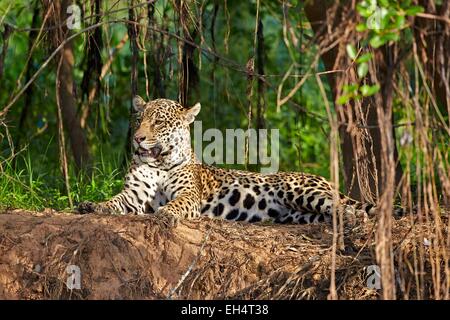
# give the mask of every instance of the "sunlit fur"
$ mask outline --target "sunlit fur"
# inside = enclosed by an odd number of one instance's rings
[[[309,223],[329,221],[334,208],[355,216],[365,217],[366,213],[372,214],[375,209],[372,204],[363,204],[337,192],[333,201],[334,189],[328,181],[322,177],[304,173],[292,172],[282,172],[271,174],[264,174],[234,170],[228,170],[201,164],[196,159],[191,146],[189,127],[200,110],[199,103],[191,108],[185,108],[175,101],[164,99],[159,99],[146,103],[141,97],[135,97],[133,104],[141,119],[134,136],[133,144],[134,148],[133,161],[125,180],[125,185],[123,191],[108,201],[96,204],[88,202],[81,203],[78,210],[84,213],[95,212],[128,214],[156,213],[163,219],[174,221],[185,218],[194,218],[202,215],[230,220],[255,222],[268,220],[283,223]]]

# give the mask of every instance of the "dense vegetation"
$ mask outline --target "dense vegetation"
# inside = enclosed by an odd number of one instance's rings
[[[68,159],[69,190],[75,202],[83,198],[98,200],[108,197],[120,188],[126,157],[131,98],[135,92],[149,99],[160,97],[179,99],[189,106],[200,100],[204,108],[199,117],[205,130],[209,128],[276,128],[280,130],[280,170],[302,170],[330,177],[330,125],[321,90],[314,73],[319,74],[327,69],[319,58],[321,52],[315,44],[320,35],[312,29],[301,1],[281,2],[237,1],[189,3],[173,1],[139,2],[87,1],[81,4],[81,24],[79,29],[67,31],[62,38],[78,33],[73,40],[73,96],[78,120],[87,141],[88,162],[80,166],[74,158],[76,150],[70,147],[72,135],[66,136],[65,148]],[[44,62],[56,48],[60,37],[52,26],[65,19],[66,2],[15,1],[1,3],[2,29],[2,64],[0,101],[4,107],[18,97],[7,113],[2,114],[1,181],[0,204],[8,206],[35,208],[52,207],[61,209],[69,206],[67,190],[61,168],[55,81],[57,77],[58,54],[44,66]],[[396,89],[404,92],[418,90],[419,102],[431,103],[431,116],[436,118],[432,139],[441,147],[442,157],[448,157],[448,112],[445,101],[427,95],[420,76],[424,68],[410,53],[414,40],[413,17],[425,9],[410,1],[395,2],[379,1],[381,12],[374,12],[373,1],[361,1],[355,10],[359,20],[352,40],[345,44],[347,64],[353,60],[358,77],[345,81],[339,89],[336,107],[358,101],[377,92],[379,84],[367,85],[358,80],[368,76],[371,60],[376,60],[377,48],[382,46],[397,47],[406,71],[418,77],[407,82],[397,77]],[[403,124],[415,119],[410,102],[396,92],[393,101],[393,123],[396,128],[397,144],[415,138],[406,134]],[[400,148],[400,160],[414,172],[417,162],[415,148],[408,148]],[[321,75],[327,100],[332,104],[333,94],[326,77]],[[370,15],[380,14],[379,30],[370,26]],[[303,82],[284,104],[278,104],[299,82]],[[21,95],[20,90],[30,79],[34,80]],[[98,22],[105,22],[97,28],[83,30]],[[436,2],[436,12],[445,4]],[[139,22],[138,28],[127,21]],[[416,183],[416,174],[409,177]],[[438,90],[432,83],[430,90]],[[252,110],[249,123],[249,105]],[[244,165],[227,165],[240,168]],[[38,77],[31,78],[39,70]]]
[[[15,207],[30,209],[54,208],[69,211],[80,200],[102,200],[110,197],[121,188],[130,153],[130,140],[135,116],[131,107],[132,96],[138,94],[148,100],[165,97],[177,100],[187,107],[201,101],[202,111],[199,116],[203,129],[214,128],[221,130],[236,128],[280,129],[280,170],[304,171],[325,176],[354,198],[377,203],[379,207],[376,254],[384,272],[384,297],[393,297],[393,280],[391,232],[391,213],[394,202],[399,202],[422,219],[436,218],[436,228],[443,228],[438,217],[450,201],[449,151],[450,121],[450,2],[444,0],[272,1],[201,0],[197,1],[169,0],[133,0],[125,1],[91,0],[75,1],[23,0],[0,2],[0,208]],[[260,164],[218,164],[225,167],[259,170]],[[438,233],[436,237],[437,248],[445,248],[445,235]],[[448,255],[445,260],[448,281]],[[436,297],[443,287],[437,286]]]
[[[85,130],[92,158],[92,172],[90,177],[77,170],[68,147],[71,194],[75,201],[84,198],[99,200],[110,196],[120,188],[128,126],[132,91],[130,82],[132,52],[129,41],[115,53],[109,70],[99,84],[95,78],[98,63],[104,66],[114,49],[127,34],[126,23],[106,24],[101,27],[101,44],[90,41],[93,31],[83,33],[74,39],[73,48],[75,61],[73,70],[76,102],[79,107],[86,104],[86,92],[98,84],[98,91],[89,107],[90,111]],[[52,207],[61,209],[68,206],[65,184],[60,170],[55,85],[57,59],[53,59],[11,109],[5,122],[14,144],[12,151],[3,126],[1,154],[3,174],[1,180],[0,204],[19,207],[34,208]],[[202,121],[203,129],[247,128],[248,86],[245,65],[254,55],[254,37],[256,4],[251,2],[228,1],[226,6],[206,2],[190,9],[194,15],[203,10],[203,54],[196,50],[191,57],[195,75],[189,84],[188,101],[191,105],[200,100],[203,108],[198,120]],[[261,102],[264,109],[264,127],[280,129],[280,170],[302,170],[329,176],[328,123],[314,115],[319,113],[325,119],[326,113],[314,78],[308,79],[293,99],[302,109],[286,105],[276,108],[276,87],[291,64],[295,62],[293,73],[303,74],[314,54],[314,48],[289,48],[283,40],[283,11],[274,3],[260,8],[261,21],[264,27],[264,72],[271,87],[263,87]],[[49,34],[44,30],[39,38],[28,30],[32,25],[35,13],[34,27],[40,27],[46,10],[39,1],[17,1],[12,3],[2,3],[3,29],[12,28],[7,43],[0,101],[5,106],[29,78],[23,76],[18,86],[17,79],[21,73],[34,74],[51,52]],[[150,30],[140,30],[137,89],[139,94],[148,99],[159,97],[178,98],[179,87],[178,80],[179,67],[176,39]],[[176,13],[171,1],[158,1],[155,6],[156,25],[177,35],[180,26],[174,20]],[[103,20],[128,19],[127,2],[101,1]],[[286,17],[295,25],[306,25],[307,20],[297,13],[300,6],[293,4]],[[161,89],[156,88],[152,74],[156,67],[161,74]],[[294,31],[299,40],[303,41],[302,33],[311,34],[311,30],[304,28]],[[38,40],[27,65],[31,42]],[[138,14],[145,14],[147,6],[136,7]],[[211,49],[228,58],[222,59],[214,56]],[[296,84],[297,78],[289,78],[286,85]],[[90,4],[86,3],[84,16],[89,16]],[[143,54],[144,46],[147,51],[147,72]],[[92,53],[98,54],[101,61],[93,62]],[[152,65],[155,58],[162,59],[158,66]],[[148,97],[146,90],[145,72],[148,76]],[[82,25],[93,23],[92,19],[87,19]],[[89,81],[85,89],[82,85],[87,77]],[[256,100],[256,92],[250,100]],[[160,56],[154,57],[155,49]],[[108,10],[117,12],[108,15]]]

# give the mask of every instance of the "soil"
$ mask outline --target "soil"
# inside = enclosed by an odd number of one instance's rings
[[[250,224],[207,219],[183,221],[175,228],[169,229],[151,217],[124,216],[80,215],[52,211],[32,212],[21,210],[8,210],[0,215],[0,299],[327,299],[330,292],[330,280],[333,256],[333,229],[331,225],[294,225]],[[441,245],[448,242],[448,219],[413,225],[411,217],[394,220],[393,231],[394,262],[396,273],[396,291],[399,298],[430,299],[448,293],[450,249]],[[339,299],[379,299],[383,291],[368,287],[369,266],[376,265],[374,221],[369,221],[346,233],[343,246],[338,246],[335,257],[336,288]],[[80,288],[66,286],[70,275],[66,270],[72,264],[80,269]]]

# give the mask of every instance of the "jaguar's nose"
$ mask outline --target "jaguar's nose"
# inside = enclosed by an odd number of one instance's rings
[[[137,134],[135,134],[134,138],[135,140],[138,144],[144,141],[146,138],[145,136]]]

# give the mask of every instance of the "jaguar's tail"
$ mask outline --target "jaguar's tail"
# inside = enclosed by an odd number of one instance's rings
[[[369,217],[375,216],[377,209],[376,205],[371,203],[364,203],[353,199],[343,194],[341,194],[341,200],[343,204],[352,206],[353,207],[357,210],[361,210],[366,212],[367,213]],[[406,211],[404,208],[396,206],[394,209],[393,215],[398,217],[403,216]]]

